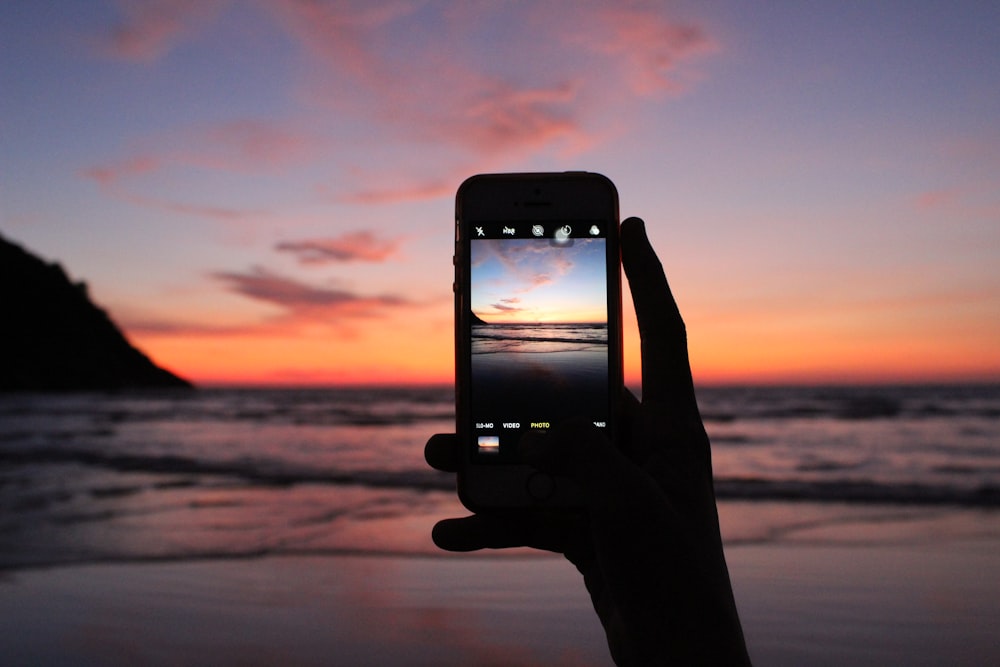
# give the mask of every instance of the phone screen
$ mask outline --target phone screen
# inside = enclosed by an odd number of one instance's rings
[[[552,424],[570,417],[585,417],[601,428],[607,428],[610,412],[608,289],[608,220],[562,220],[545,222],[474,222],[469,229],[469,277],[470,281],[468,326],[470,385],[469,400],[473,454],[476,463],[517,463],[517,443],[525,430],[546,430]]]

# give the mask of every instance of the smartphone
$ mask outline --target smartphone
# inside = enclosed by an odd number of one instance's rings
[[[461,450],[458,490],[462,503],[474,511],[548,507],[572,507],[581,505],[580,490],[570,480],[547,475],[526,465],[519,454],[519,441],[528,430],[545,431],[553,424],[575,416],[591,420],[613,440],[617,428],[616,415],[622,390],[621,274],[620,265],[618,195],[612,181],[599,174],[583,172],[487,174],[470,177],[460,186],[456,198],[455,274],[456,428]]]

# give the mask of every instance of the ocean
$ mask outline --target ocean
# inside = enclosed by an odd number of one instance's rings
[[[472,325],[472,354],[491,354],[511,352],[524,353],[557,353],[581,351],[596,349],[606,351],[608,342],[607,325],[603,323],[574,323],[530,324],[521,323],[508,325],[488,324]]]
[[[471,329],[471,415],[475,422],[494,425],[495,429],[477,430],[477,435],[498,437],[500,454],[511,449],[531,422],[555,422],[581,415],[598,423],[605,423],[610,419],[608,327],[605,323],[572,323],[528,324],[474,324]],[[512,431],[500,428],[502,423],[518,423],[522,428]]]
[[[363,555],[431,556],[439,553],[429,540],[429,528],[437,519],[465,514],[455,498],[451,476],[429,469],[422,459],[427,436],[455,428],[452,387],[316,389],[219,389],[51,395],[17,394],[0,395],[0,568],[7,570],[86,563],[168,561],[286,555]],[[713,447],[713,461],[726,541],[733,544],[772,540],[823,539],[851,521],[850,540],[865,539],[863,528],[887,512],[912,514],[914,529],[933,531],[933,517],[958,508],[985,519],[968,530],[995,530],[1000,497],[1000,387],[980,385],[874,387],[702,387],[697,394]]]

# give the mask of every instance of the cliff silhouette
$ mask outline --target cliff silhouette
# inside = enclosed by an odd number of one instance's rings
[[[0,236],[0,380],[0,391],[51,391],[106,390],[147,387],[192,387],[190,382],[158,366],[131,344],[104,311],[90,301],[85,283],[73,283],[59,264],[47,262]]]

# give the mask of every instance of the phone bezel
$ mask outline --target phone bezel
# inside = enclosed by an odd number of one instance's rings
[[[618,193],[610,178],[591,172],[539,173],[481,174],[466,179],[456,193],[455,277],[456,427],[460,450],[458,489],[462,504],[474,511],[539,507],[574,507],[583,504],[580,490],[568,479],[546,477],[527,465],[492,462],[480,463],[475,460],[470,438],[474,438],[470,402],[471,365],[470,312],[470,240],[474,223],[523,222],[552,222],[562,220],[600,220],[606,223],[607,302],[609,359],[608,376],[608,436],[613,439],[618,428],[616,411],[623,388],[622,371],[621,271],[620,266]],[[543,497],[533,491],[539,484],[547,490]]]

